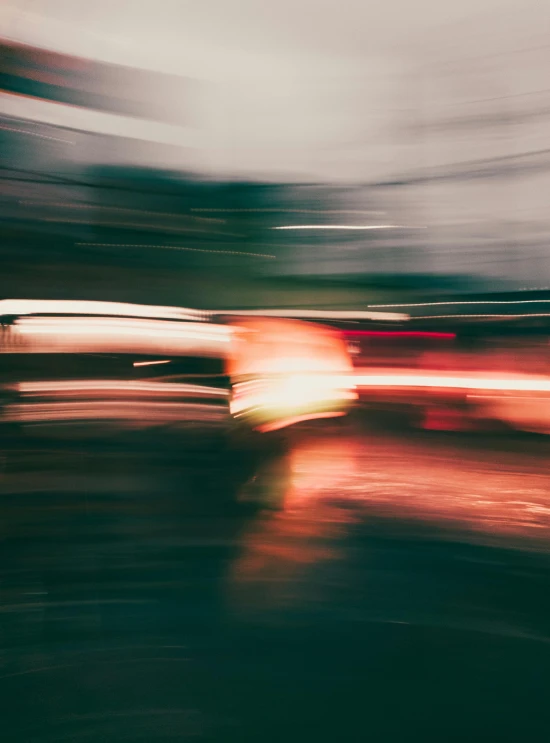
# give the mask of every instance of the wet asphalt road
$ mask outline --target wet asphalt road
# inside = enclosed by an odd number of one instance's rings
[[[246,493],[265,491],[279,509],[260,512],[228,504],[226,462],[212,453],[152,447],[30,445],[4,453],[0,483],[0,698],[2,702],[2,741],[107,741],[141,740],[268,741],[549,740],[550,720],[547,702],[550,689],[550,575],[547,548],[550,526],[549,441],[535,437],[481,437],[359,429],[346,425],[293,434],[288,456],[266,464]]]

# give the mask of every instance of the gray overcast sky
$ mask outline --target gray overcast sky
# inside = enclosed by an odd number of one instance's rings
[[[17,0],[4,0],[0,17],[6,34],[29,38],[51,46],[88,54],[116,57],[126,56],[159,67],[183,65],[182,72],[187,72],[189,64],[195,64],[206,74],[231,73],[248,58],[274,59],[281,65],[304,64],[336,58],[350,60],[367,59],[371,56],[394,54],[432,29],[449,26],[473,15],[502,14],[503,8],[519,4],[504,0],[390,0],[371,2],[362,0],[185,0]]]
[[[433,37],[438,28],[448,29],[473,16],[481,17],[487,29],[502,16],[502,8],[518,6],[505,0],[389,0],[370,2],[359,0],[136,0],[4,0],[0,12],[1,34],[25,42],[113,62],[183,74],[215,83],[207,108],[209,131],[205,140],[210,166],[214,169],[307,174],[337,177],[371,177],[391,170],[396,154],[387,130],[392,108],[399,107],[395,86],[425,38]]]

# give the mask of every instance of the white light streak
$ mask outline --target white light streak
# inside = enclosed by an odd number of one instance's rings
[[[199,310],[185,308],[110,302],[78,300],[50,300],[9,299],[0,301],[0,315],[18,316],[43,314],[54,315],[89,315],[123,317],[136,317],[181,320],[198,320],[205,317],[205,313]]]
[[[149,381],[105,380],[89,379],[91,380],[71,380],[55,381],[47,380],[35,382],[19,382],[13,388],[22,394],[37,395],[53,394],[70,395],[74,393],[78,395],[93,393],[149,393],[169,395],[190,395],[228,397],[228,391],[222,388],[218,388],[186,383],[162,382]]]
[[[107,247],[114,248],[150,248],[171,250],[200,253],[208,253],[230,255],[236,255],[250,257],[256,257],[270,259],[275,259],[277,256],[270,254],[260,254],[251,252],[192,248],[183,246],[148,244],[118,244],[106,243],[84,242],[78,242],[77,246]]]
[[[75,145],[74,141],[69,140],[40,134],[32,131],[17,128],[1,125],[0,124],[0,129],[17,133],[31,136],[43,139],[48,140],[59,142],[71,145]]]
[[[149,361],[137,361],[133,363],[133,367],[138,367],[156,365],[166,364],[171,363],[171,360],[151,360]]]
[[[137,320],[108,318],[68,317],[25,317],[18,320],[13,328],[21,335],[47,335],[56,336],[61,339],[65,336],[92,336],[102,339],[110,336],[122,339],[126,337],[136,336],[140,337],[149,335],[169,339],[187,339],[229,341],[230,331],[225,327],[205,324],[187,323],[174,323],[169,321],[149,320]]]
[[[512,314],[494,314],[488,313],[486,314],[455,314],[433,315],[425,315],[420,318],[423,319],[442,319],[465,318],[476,318],[474,319],[485,318],[512,319],[519,319],[541,317],[550,317],[550,313],[534,313]]]
[[[272,432],[304,422],[319,419],[325,419],[342,417],[346,415],[346,412],[334,411],[336,412],[313,413],[297,416],[285,418],[258,426],[257,429],[262,433],[267,433]]]
[[[334,320],[374,320],[397,321],[405,321],[410,319],[410,315],[403,313],[368,311],[326,310],[277,309],[273,310],[266,309],[262,310],[241,310],[211,311],[211,313],[220,316],[224,315],[231,316],[248,316],[311,319],[320,321],[333,319]]]
[[[206,355],[223,356],[232,335],[232,329],[225,326],[206,323],[111,317],[67,316],[55,317],[33,316],[27,317],[23,316],[16,320],[7,339],[9,352],[18,353],[104,353],[109,352],[156,356]]]
[[[238,208],[234,209],[228,208],[191,208],[192,212],[232,213],[281,213],[322,214],[357,214],[382,215],[387,212],[376,210],[356,210],[352,209],[332,210],[309,209],[265,208]]]
[[[357,387],[425,388],[477,390],[537,392],[550,392],[550,379],[539,378],[489,377],[450,376],[431,374],[391,373],[385,374],[375,373],[371,374],[362,372],[353,376]]]
[[[480,300],[458,301],[450,301],[428,302],[401,304],[386,304],[368,305],[373,308],[398,308],[421,307],[450,306],[492,305],[516,305],[538,303],[550,303],[550,299],[530,299],[528,300]]]
[[[288,225],[272,227],[271,230],[363,230],[361,231],[372,230],[399,229],[408,228],[404,225],[387,224],[377,225],[350,225],[344,224],[342,225]]]
[[[49,422],[75,420],[95,420],[99,421],[116,420],[136,421],[144,425],[166,421],[177,423],[184,421],[223,421],[227,414],[223,406],[201,403],[150,401],[123,401],[117,400],[96,402],[78,401],[63,403],[12,404],[7,405],[2,415],[4,421],[36,422],[38,421]]]

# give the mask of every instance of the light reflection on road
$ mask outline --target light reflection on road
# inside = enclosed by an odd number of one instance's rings
[[[401,437],[384,434],[368,433],[364,436],[353,435],[307,438],[297,442],[290,454],[290,483],[286,495],[283,523],[304,519],[321,523],[368,519],[369,514],[391,518],[429,521],[443,529],[457,527],[513,536],[550,536],[550,483],[547,472],[547,458],[550,448],[545,440],[524,438],[516,449],[507,437],[495,438],[425,435]]]
[[[550,481],[547,476],[544,443],[538,442],[539,452],[529,451],[527,443],[522,444],[523,451],[509,451],[506,441],[471,440],[421,435],[416,438],[368,434],[365,438],[354,435],[308,438],[298,441],[288,457],[289,470],[283,509],[254,521],[243,536],[241,556],[232,567],[227,585],[230,605],[238,615],[261,612],[275,620],[278,611],[313,606],[327,597],[327,583],[337,585],[357,533],[401,537],[426,536],[426,527],[436,539],[455,539],[506,545],[519,544],[540,550],[545,549],[550,532]],[[274,488],[281,487],[274,469],[263,484]]]

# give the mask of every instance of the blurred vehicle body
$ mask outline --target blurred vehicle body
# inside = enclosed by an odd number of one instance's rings
[[[286,452],[285,435],[276,432],[305,420],[343,415],[355,398],[351,362],[339,334],[321,327],[295,321],[267,319],[240,320],[227,317],[220,322],[201,321],[194,311],[136,306],[108,306],[101,303],[49,303],[9,304],[10,311],[21,310],[21,314],[4,315],[1,344],[2,422],[12,441],[49,437],[55,440],[121,440],[134,447],[138,437],[147,442],[171,441],[183,451],[200,451],[221,461],[228,480],[245,481]]]

